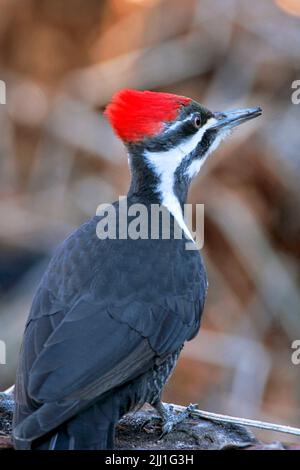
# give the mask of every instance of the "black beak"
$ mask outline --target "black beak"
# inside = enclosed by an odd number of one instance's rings
[[[239,125],[249,120],[257,117],[262,114],[262,110],[259,106],[255,108],[239,109],[226,112],[214,112],[214,116],[218,121],[209,128],[218,130],[225,129],[230,129]]]

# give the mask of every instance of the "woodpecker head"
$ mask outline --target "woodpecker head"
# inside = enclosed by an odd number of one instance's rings
[[[158,196],[162,203],[171,193],[177,197],[180,203],[184,202],[190,180],[197,174],[208,156],[230,132],[235,127],[261,114],[261,108],[243,109],[225,112],[212,112],[190,98],[167,93],[124,89],[114,95],[111,102],[106,108],[105,113],[117,135],[122,139],[128,149],[129,159],[132,175],[131,193],[146,193]]]

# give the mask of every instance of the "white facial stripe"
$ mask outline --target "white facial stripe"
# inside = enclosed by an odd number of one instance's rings
[[[190,165],[187,172],[188,172],[188,175],[191,179],[198,174],[201,168],[205,162],[208,156],[208,152],[205,156],[200,159],[194,160]]]
[[[218,121],[214,118],[210,118],[192,137],[188,139],[179,146],[180,151],[186,156],[187,155],[193,151],[201,140],[204,134],[211,126],[217,122]]]
[[[168,130],[174,130],[179,127],[184,123],[191,120],[191,116],[189,116],[183,120],[179,121],[177,121],[169,126],[167,129]]]
[[[159,189],[162,197],[162,203],[172,214],[181,228],[190,239],[193,240],[192,236],[186,226],[180,204],[173,191],[174,179],[174,175],[176,170],[184,158],[193,151],[201,140],[204,134],[208,128],[218,121],[214,118],[210,118],[196,133],[179,146],[168,151],[156,152],[145,151],[145,158],[148,160],[155,172],[160,178],[160,185]],[[194,176],[200,169],[208,155],[207,153],[203,158],[193,162],[192,163],[189,169],[189,175]],[[222,139],[224,137],[222,136],[216,138],[217,143],[212,146],[213,148],[209,150],[209,153],[214,150]]]
[[[188,169],[188,174],[190,178],[192,178],[196,175],[197,175],[207,159],[210,154],[216,150],[220,143],[226,136],[230,134],[231,130],[223,130],[225,131],[219,133],[212,144],[207,152],[201,159],[197,159],[193,161],[190,165]]]
[[[216,122],[216,118],[210,118],[203,127],[199,129],[196,133],[184,142],[179,146],[173,149],[167,151],[155,152],[146,151],[145,154],[146,159],[151,163],[155,170],[158,175],[161,176],[167,172],[173,176],[177,168],[180,164],[184,157],[193,151],[201,140],[206,130]]]

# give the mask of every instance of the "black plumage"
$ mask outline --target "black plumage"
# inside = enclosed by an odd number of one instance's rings
[[[14,419],[14,440],[16,448],[105,448],[113,446],[114,425],[124,413],[147,402],[154,403],[160,396],[163,387],[176,362],[179,352],[185,341],[194,337],[199,328],[207,286],[205,270],[199,252],[194,250],[186,250],[186,239],[132,240],[99,240],[95,232],[100,218],[94,217],[68,237],[56,252],[37,290],[26,326],[16,384],[16,407]],[[136,197],[128,198],[128,206],[138,201]],[[118,215],[118,202],[115,206]]]

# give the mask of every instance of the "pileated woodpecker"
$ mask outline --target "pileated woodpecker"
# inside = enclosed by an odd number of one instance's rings
[[[17,375],[15,392],[16,406],[14,416],[13,438],[16,449],[105,449],[114,447],[114,426],[123,414],[148,402],[156,407],[162,417],[164,432],[169,431],[178,420],[160,402],[162,390],[174,367],[183,345],[198,333],[207,290],[207,278],[205,268],[199,251],[184,249],[189,233],[181,213],[191,179],[196,175],[205,160],[232,128],[261,114],[260,108],[256,108],[214,113],[189,98],[170,94],[125,89],[115,94],[105,113],[115,131],[127,148],[132,178],[128,196],[128,204],[141,203],[149,208],[154,203],[161,204],[184,233],[182,238],[160,236],[155,239],[134,239],[119,237],[100,240],[96,233],[100,216],[96,216],[80,227],[65,240],[57,250],[39,284],[26,325]],[[114,202],[114,206],[117,212],[120,204]]]

